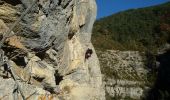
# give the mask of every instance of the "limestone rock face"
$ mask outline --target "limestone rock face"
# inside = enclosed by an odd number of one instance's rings
[[[0,86],[0,96],[2,100],[14,100],[12,99],[18,100],[22,100],[22,98],[20,94],[18,93],[17,86],[14,80],[12,79],[6,79],[0,78],[1,85]],[[31,85],[20,82],[19,84],[24,92],[24,97],[25,95],[26,99],[34,100],[38,100],[42,98],[43,98],[43,96],[47,98],[52,98],[52,94],[51,97],[49,92],[44,90],[41,88]]]
[[[2,64],[0,75],[1,73],[0,82],[1,80],[0,90],[5,92],[0,92],[0,98],[7,100],[13,100],[11,99],[20,100],[16,98],[22,99],[22,94],[23,94],[25,98],[29,98],[31,100],[87,100],[105,100],[105,92],[103,86],[102,80],[102,76],[100,70],[100,65],[94,48],[91,42],[92,27],[96,17],[96,9],[97,11],[95,0],[38,0],[30,10],[15,27],[13,31],[13,35],[8,37],[7,38],[1,49],[1,56],[0,56]],[[2,22],[0,26],[0,32],[3,32],[2,37],[5,36],[5,33],[10,27],[22,14],[25,10],[31,6],[34,0],[22,0],[17,4],[13,2],[8,2],[8,0],[1,3],[0,8],[0,18]],[[18,92],[22,90],[23,93]],[[9,58],[5,60],[4,58]]]
[[[109,100],[115,99],[124,100],[128,99],[133,100],[141,100],[144,96],[145,98],[145,93],[150,89],[149,84],[152,83],[147,81],[148,70],[145,66],[145,62],[146,58],[143,54],[137,51],[120,51],[112,50],[108,50],[106,51],[97,51],[101,65],[102,75],[103,73],[104,77],[103,79],[105,83],[106,94],[106,98]]]

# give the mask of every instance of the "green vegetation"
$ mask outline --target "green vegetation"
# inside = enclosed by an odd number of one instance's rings
[[[159,94],[163,99],[170,96],[168,85],[167,85],[169,81],[166,75],[168,76],[168,64],[162,64],[166,66],[164,66],[160,65],[159,70],[157,66],[156,68],[157,52],[158,48],[160,48],[166,44],[166,43],[170,43],[170,2],[161,5],[144,8],[137,9],[133,9],[122,12],[103,18],[96,21],[94,25],[92,38],[92,42],[97,50],[100,51],[107,52],[104,50],[110,49],[123,51],[124,50],[137,51],[135,50],[140,51],[141,55],[146,57],[145,61],[144,61],[146,69],[149,69],[147,74],[144,79],[145,83],[139,86],[143,89],[146,85],[147,86],[153,89],[147,93],[149,95],[145,97],[147,98],[153,95],[156,96]],[[109,59],[105,59],[103,55],[99,53],[98,54],[101,65],[101,70],[103,74],[107,77],[114,77],[114,79],[119,79],[136,80],[140,81],[141,80],[136,73],[132,71],[130,72],[126,71],[126,69],[120,68],[118,71],[114,68],[115,63],[119,62],[113,59],[110,59],[113,63],[109,63],[109,67],[108,64]],[[120,100],[121,96],[110,97],[108,93],[106,93],[106,99],[109,100]],[[123,98],[126,100],[132,100],[132,98],[128,97]],[[155,89],[155,85],[159,85],[160,89]],[[165,59],[169,59],[168,56],[170,54],[166,54],[167,57],[163,58]],[[161,81],[157,81],[158,79],[160,80],[161,78]],[[126,66],[128,67],[126,68],[130,67],[132,66]],[[110,67],[110,66],[114,66],[114,67]],[[164,90],[160,90],[162,89],[166,89]],[[169,60],[164,60],[167,61]],[[165,63],[167,62],[162,62]],[[159,77],[158,75],[159,72]],[[150,100],[152,99],[147,99]]]
[[[108,49],[129,50],[134,50],[143,51],[147,50],[151,51],[155,51],[161,46],[170,40],[170,2],[157,6],[150,7],[137,9],[133,9],[115,14],[108,17],[97,20],[94,25],[93,32],[92,41],[94,45],[97,49],[104,50]]]

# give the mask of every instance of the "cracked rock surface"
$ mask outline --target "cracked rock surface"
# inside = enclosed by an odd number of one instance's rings
[[[4,42],[0,50],[0,83],[1,81],[0,90],[0,99],[5,100],[22,100],[24,95],[25,99],[34,100],[105,100],[105,92],[103,87],[101,71],[100,72],[99,62],[93,46],[91,43],[91,37],[93,24],[96,18],[96,5],[95,0],[38,0],[35,4],[31,9],[22,19],[15,27],[10,34],[13,34],[7,37]],[[16,0],[16,2],[9,0],[2,0],[0,3],[0,40],[5,36],[5,34],[19,17],[21,16],[24,11],[32,5],[33,0]]]

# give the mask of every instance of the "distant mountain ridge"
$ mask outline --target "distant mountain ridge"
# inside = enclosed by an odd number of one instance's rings
[[[170,41],[170,2],[165,3],[160,5],[143,8],[136,9],[132,9],[114,14],[110,16],[97,20],[94,25],[93,32],[92,41],[95,47],[99,49],[108,49],[129,50],[134,50],[143,51],[148,50],[155,51],[164,44],[165,44]]]

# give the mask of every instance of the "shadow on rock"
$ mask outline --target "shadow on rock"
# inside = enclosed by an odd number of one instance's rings
[[[153,87],[149,92],[146,100],[170,100],[170,50],[167,50],[165,53],[161,54],[156,57],[157,62],[159,63],[157,73],[157,78]]]

